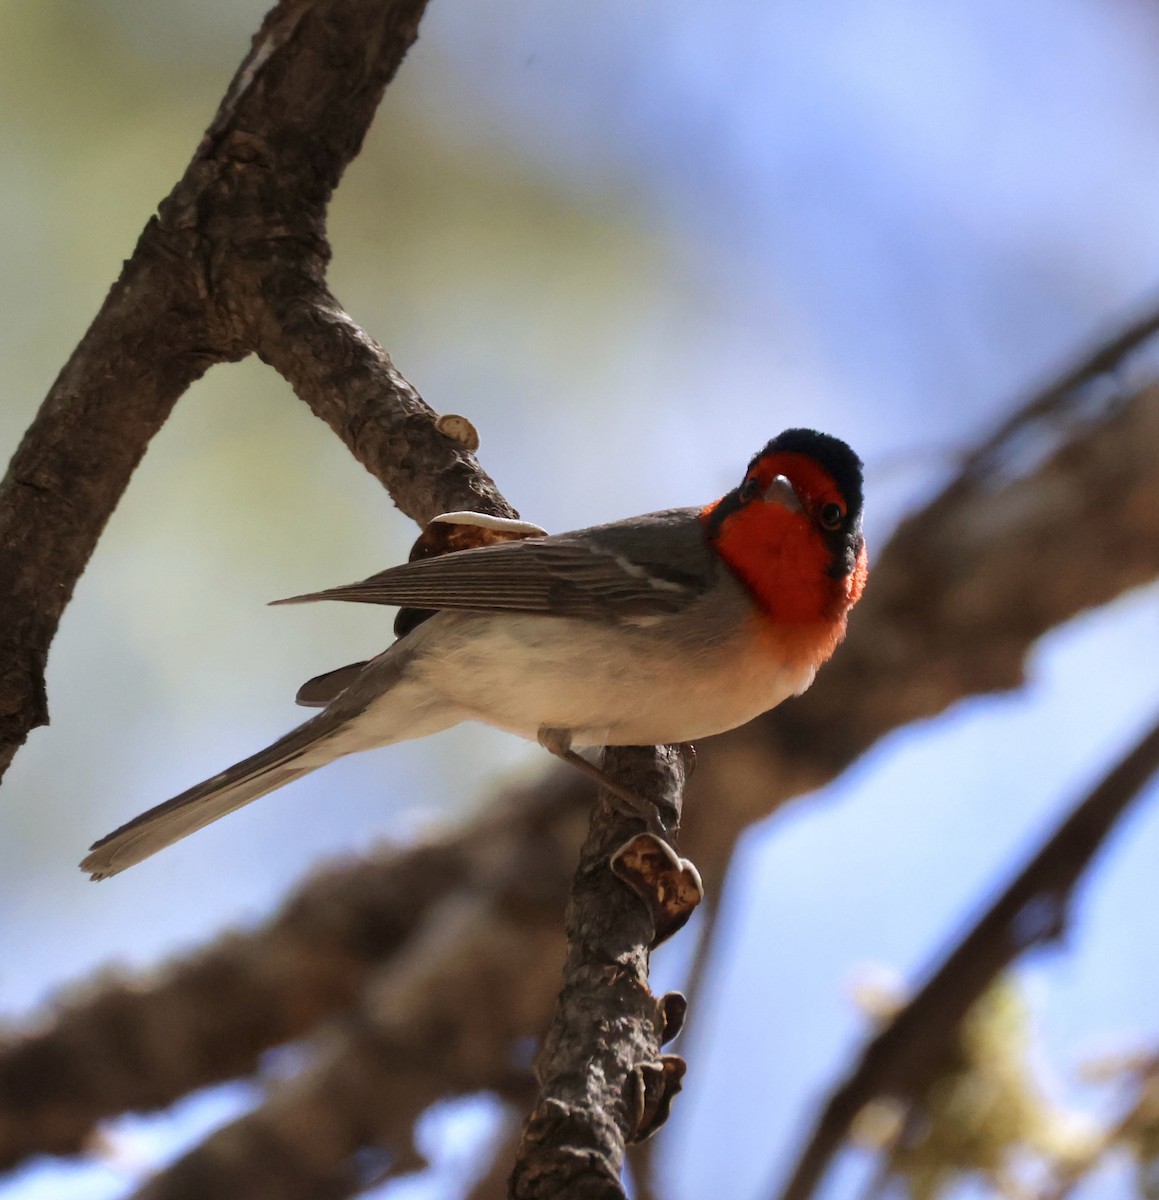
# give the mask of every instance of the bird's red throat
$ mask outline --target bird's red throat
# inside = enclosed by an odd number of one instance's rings
[[[767,616],[778,625],[806,625],[839,623],[843,631],[846,613],[861,595],[867,569],[863,550],[851,576],[836,578],[829,573],[833,561],[830,549],[808,517],[775,504],[757,503],[748,505],[723,519],[716,537],[716,550],[734,573],[744,583]],[[702,517],[707,518],[716,505],[706,508]]]

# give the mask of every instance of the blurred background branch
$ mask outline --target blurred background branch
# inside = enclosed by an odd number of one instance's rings
[[[48,1027],[0,1050],[0,1102],[9,1164],[30,1153],[80,1151],[96,1122],[119,1112],[170,1104],[188,1091],[252,1070],[263,1052],[289,1039],[320,1033],[351,1019],[363,1026],[384,972],[403,971],[414,958],[476,973],[440,1001],[447,1020],[468,1022],[476,1055],[500,1064],[517,1061],[519,1039],[543,1031],[563,950],[557,924],[589,796],[586,786],[557,771],[532,791],[515,793],[460,834],[408,851],[394,851],[308,880],[264,929],[227,939],[149,979],[115,982],[35,1023]],[[690,854],[711,863],[717,891],[735,843],[750,822],[844,767],[895,723],[932,713],[975,690],[1016,686],[1032,642],[1053,624],[1159,574],[1159,402],[1149,389],[1078,421],[1025,475],[997,471],[965,488],[956,481],[927,510],[911,518],[877,561],[873,593],[858,612],[843,652],[807,695],[744,730],[702,744],[684,845]],[[434,1051],[390,1028],[391,1055],[373,1055],[379,1088],[396,1099],[389,1124],[367,1122],[362,1107],[328,1116],[345,1130],[326,1172],[351,1170],[346,1158],[361,1144],[398,1149],[400,1134],[438,1094],[499,1087],[502,1070],[452,1082],[443,1076],[401,1102],[414,1068]],[[438,934],[447,908],[506,911],[514,902],[503,890],[522,877],[529,890],[519,895],[517,913],[544,941],[515,954],[513,937],[479,938],[471,955]],[[357,1055],[325,1060],[326,1083],[313,1089],[310,1070],[292,1088],[300,1103],[326,1096],[339,1060],[353,1070]],[[420,990],[401,994],[392,1013],[405,1022],[420,1021],[430,999]],[[1061,576],[1044,588],[1038,582],[1055,570],[1051,550],[1064,537],[1073,549]],[[470,1024],[485,995],[487,1011],[523,1015],[511,1024]],[[264,1130],[264,1105],[240,1125]],[[264,1131],[253,1153],[272,1155]],[[238,1153],[233,1133],[214,1145]],[[765,761],[750,779],[753,755]],[[280,1112],[277,1088],[268,1103]]]
[[[160,196],[190,171],[141,244],[174,252],[125,271],[134,286],[177,269],[179,282],[126,329],[162,328],[171,376],[151,374],[134,337],[88,360],[109,387],[54,392],[90,434],[76,463],[29,459],[10,497],[77,571],[95,532],[69,543],[92,497],[107,511],[183,377],[258,350],[197,380],[136,469],[63,618],[48,667],[54,724],[31,737],[5,778],[0,864],[1,1148],[11,1166],[0,1200],[113,1200],[157,1170],[155,1187],[250,1186],[426,1200],[505,1194],[517,1114],[530,1108],[532,1035],[545,1027],[564,950],[558,927],[589,796],[512,739],[472,729],[336,765],[105,888],[91,888],[72,866],[92,836],[285,729],[301,679],[382,649],[383,614],[267,611],[264,600],[367,574],[404,556],[413,531],[345,450],[388,477],[406,514],[504,503],[450,441],[429,438],[430,413],[363,329],[376,330],[434,406],[468,414],[508,495],[545,528],[565,528],[721,495],[752,448],[790,424],[840,433],[867,459],[873,580],[848,642],[809,696],[701,751],[682,847],[704,872],[711,914],[654,956],[659,987],[684,987],[698,936],[694,1018],[679,1048],[693,1066],[672,1121],[630,1167],[646,1172],[639,1196],[761,1196],[799,1152],[804,1120],[865,1044],[861,1015],[841,996],[850,963],[871,956],[919,982],[931,952],[1027,860],[1077,780],[1099,777],[1156,702],[1154,301],[1159,261],[1153,194],[1159,17],[1148,6],[1036,0],[1023,6],[842,1],[820,6],[672,3],[645,21],[637,6],[436,4],[372,128],[390,36],[344,36],[341,3],[280,4],[238,73],[233,70],[268,0],[158,6],[143,0],[49,0],[6,8],[0,50],[0,262],[0,429],[14,448]],[[923,1143],[857,1129],[826,1183],[835,1198],[864,1194],[892,1137],[899,1186],[923,1197],[978,1186],[1025,1197],[1072,1185],[1074,1200],[1116,1199],[1154,1174],[1145,1070],[1093,1086],[1069,1067],[1114,1045],[1153,1048],[1159,914],[1153,903],[1157,810],[1143,802],[1083,888],[1066,952],[1020,962],[968,1018]],[[30,547],[0,538],[0,578],[11,601],[0,650],[25,633],[45,647],[70,587],[28,606]],[[0,681],[8,749],[43,715],[42,654]],[[309,121],[270,141],[287,96],[315,71],[359,80],[350,93],[309,90]],[[230,273],[229,221],[267,205],[285,236],[233,243],[251,263]],[[366,141],[328,210],[334,262],[311,223],[362,135]],[[433,987],[440,1027],[471,1061],[450,1063],[424,1015]],[[1085,1127],[1050,1144],[1048,1107]],[[1045,388],[1026,386],[1058,361],[1075,365]],[[1052,1068],[1036,1099],[1028,1082],[1041,1060]],[[120,420],[136,431],[124,447],[107,443]],[[192,167],[187,155],[226,94]]]
[[[951,1055],[963,1021],[990,986],[1022,953],[1064,937],[1075,888],[1132,803],[1159,768],[1159,725],[1155,725],[1076,807],[993,904],[930,975],[927,983],[865,1048],[854,1070],[832,1093],[789,1179],[778,1193],[780,1200],[805,1200],[815,1194],[830,1163],[868,1103],[883,1096],[916,1107]],[[925,1121],[915,1122],[924,1134]]]

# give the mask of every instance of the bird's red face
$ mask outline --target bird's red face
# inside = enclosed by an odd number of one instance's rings
[[[861,531],[862,478],[860,461],[842,441],[805,430],[789,430],[773,441],[753,459],[740,486],[702,513],[707,534],[723,560],[746,585],[773,626],[812,626],[832,639],[829,653],[843,635],[847,614],[861,596],[867,577],[866,551]]]

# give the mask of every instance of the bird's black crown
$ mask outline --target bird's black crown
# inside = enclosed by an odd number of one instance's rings
[[[846,501],[849,526],[854,527],[859,521],[863,506],[863,465],[861,460],[845,442],[833,436],[807,428],[795,428],[783,431],[754,456],[749,465],[750,470],[761,458],[771,453],[801,453],[812,457],[830,474]]]

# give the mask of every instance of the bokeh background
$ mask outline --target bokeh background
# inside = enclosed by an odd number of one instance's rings
[[[846,437],[867,461],[871,545],[949,476],[962,449],[1050,370],[1159,291],[1159,10],[1142,0],[722,0],[718,3],[433,0],[420,35],[333,207],[333,289],[437,410],[466,413],[482,433],[482,461],[525,516],[555,530],[715,497],[734,484],[750,454],[786,424],[811,424]],[[183,399],[138,472],[67,612],[48,665],[52,727],[35,732],[6,778],[0,808],[0,1019],[13,1026],[99,969],[146,967],[223,929],[255,923],[318,860],[428,833],[481,803],[495,781],[543,768],[542,751],[474,727],[335,765],[97,888],[74,868],[87,844],[128,817],[257,748],[300,718],[291,697],[304,678],[382,648],[390,615],[370,609],[265,609],[267,599],[360,577],[404,556],[415,530],[275,374],[253,361],[215,369]],[[1156,593],[1147,590],[1045,638],[1023,691],[963,704],[939,720],[895,734],[835,785],[752,830],[730,876],[705,986],[681,1052],[694,1064],[658,1160],[670,1196],[766,1197],[825,1091],[867,1030],[849,983],[870,963],[912,979],[1016,866],[1069,802],[1129,744],[1159,706]],[[0,0],[0,440],[10,453],[159,200],[182,171],[265,9],[264,0]],[[1103,1111],[1109,1099],[1076,1075],[1084,1061],[1159,1039],[1159,815],[1144,803],[1091,873],[1067,948],[1023,963],[1018,980],[1033,1014],[1033,1057],[1049,1096],[1078,1113]],[[110,1128],[114,1154],[91,1164],[37,1163],[0,1185],[1,1200],[105,1200],[255,1100],[240,1084]],[[479,1098],[432,1112],[421,1130],[432,1171],[382,1189],[391,1200],[455,1197],[499,1117]],[[1083,1186],[1083,1200],[1124,1195],[1125,1173],[1112,1165]],[[656,964],[660,983],[679,982],[687,954],[678,943]]]

